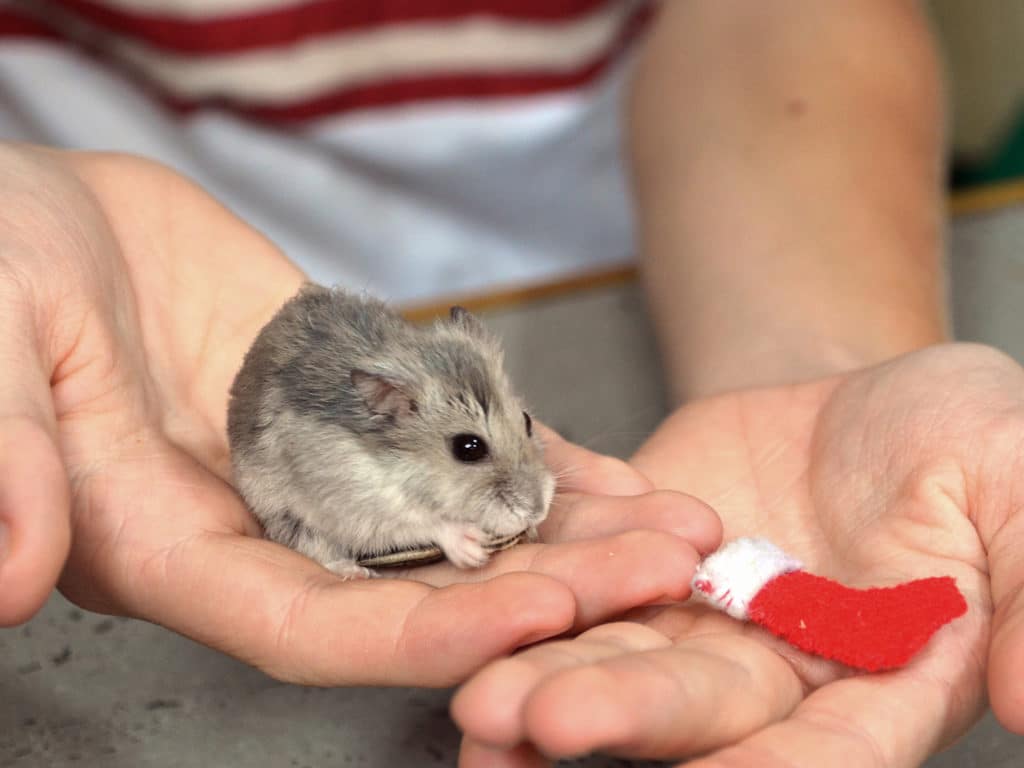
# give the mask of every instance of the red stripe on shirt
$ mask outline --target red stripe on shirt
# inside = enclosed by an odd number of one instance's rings
[[[345,88],[310,99],[286,105],[263,105],[222,99],[181,100],[173,97],[142,73],[112,59],[107,51],[96,45],[74,45],[76,49],[128,78],[139,88],[178,113],[189,114],[207,108],[219,108],[264,122],[283,124],[292,124],[361,109],[387,107],[443,100],[481,100],[549,93],[583,87],[599,77],[642,30],[654,14],[654,6],[639,7],[623,25],[615,39],[599,57],[574,71],[563,73],[545,73],[439,74],[425,77],[384,80],[359,86]],[[29,17],[15,12],[0,10],[0,38],[7,36],[60,39],[52,30]]]
[[[283,124],[296,123],[362,109],[399,106],[439,100],[480,100],[536,95],[583,87],[601,75],[642,30],[652,15],[650,9],[644,8],[634,13],[608,50],[598,58],[572,72],[560,73],[526,74],[520,73],[438,75],[420,78],[406,78],[347,88],[304,101],[282,106],[258,105],[208,101],[201,102],[173,101],[171,107],[186,114],[205,107],[215,106],[265,122]]]
[[[55,31],[31,17],[15,11],[0,9],[0,37],[24,37],[54,39],[60,37]]]
[[[266,47],[288,45],[318,36],[354,31],[359,32],[391,24],[451,20],[475,16],[490,16],[527,22],[550,22],[574,19],[607,4],[609,0],[376,0],[314,0],[284,8],[205,19],[189,19],[166,14],[141,14],[110,7],[97,0],[49,0],[54,5],[58,5],[96,26],[168,51],[207,55],[226,54]]]

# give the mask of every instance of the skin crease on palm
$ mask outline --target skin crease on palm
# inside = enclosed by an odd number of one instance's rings
[[[968,601],[969,613],[943,629],[910,665],[898,671],[864,677],[797,652],[759,630],[700,608],[681,606],[636,612],[632,622],[600,626],[574,640],[542,644],[484,669],[457,694],[452,711],[467,734],[460,766],[543,766],[545,758],[598,751],[666,758],[712,752],[693,766],[914,766],[964,732],[982,711],[987,683],[994,711],[1008,727],[1024,731],[1024,566],[1019,556],[1024,538],[1024,371],[1001,353],[983,347],[950,345],[923,350],[861,372],[799,385],[721,395],[681,408],[641,449],[631,462],[658,486],[695,493],[721,512],[726,540],[741,535],[764,535],[804,560],[809,570],[858,587],[892,584],[927,575],[953,575]],[[502,701],[502,707],[485,709],[482,701]]]
[[[153,163],[125,156],[57,152],[22,146],[0,147],[0,293],[0,532],[0,625],[17,624],[34,614],[57,581],[67,598],[90,610],[137,616],[166,626],[288,680],[322,685],[369,684],[451,685],[488,661],[526,643],[586,627],[639,605],[684,598],[698,554],[718,546],[721,524],[705,504],[682,494],[657,490],[628,464],[589,453],[546,432],[552,466],[562,477],[559,496],[542,533],[543,544],[523,545],[497,555],[479,572],[436,566],[407,579],[342,582],[311,561],[259,537],[259,528],[230,487],[225,418],[228,388],[245,351],[260,328],[299,286],[303,276],[271,244],[188,181]],[[642,568],[653,557],[664,565],[658,569]]]

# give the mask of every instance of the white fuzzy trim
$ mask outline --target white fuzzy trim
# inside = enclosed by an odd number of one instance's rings
[[[691,583],[693,592],[736,619],[747,620],[749,603],[765,584],[776,577],[785,573],[803,569],[802,563],[790,556],[766,539],[740,538],[730,542],[704,560],[699,566]]]

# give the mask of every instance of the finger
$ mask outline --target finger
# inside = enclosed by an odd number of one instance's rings
[[[563,632],[573,623],[574,605],[570,591],[553,579],[526,573],[509,574],[489,581],[434,589],[415,582],[379,580],[343,582],[301,555],[266,541],[231,534],[207,533],[193,537],[160,554],[149,557],[134,582],[127,606],[128,612],[159,623],[256,666],[281,679],[315,685],[401,685],[446,686],[458,682],[487,661],[523,645]]]
[[[0,626],[10,626],[27,620],[38,611],[55,587],[70,546],[69,494],[63,465],[51,435],[36,421],[27,417],[0,416]]]
[[[645,493],[654,490],[654,486],[639,472],[623,461],[591,451],[568,441],[543,424],[535,423],[535,427],[545,447],[546,460],[557,478],[558,491],[628,496]]]
[[[1024,514],[1016,514],[1001,527],[987,547],[994,610],[992,634],[989,655],[988,681],[991,704],[996,716],[1005,727],[1016,733],[1024,733],[1024,559],[1020,554],[1024,549]]]
[[[576,612],[573,628],[580,630],[639,605],[683,600],[690,596],[690,582],[700,556],[694,547],[679,537],[655,531],[638,530],[604,538],[553,545],[521,545],[497,554],[484,568],[457,572],[449,566],[434,566],[418,569],[415,578],[438,584],[450,583],[453,578],[480,581],[506,574],[526,571],[556,580],[570,589],[575,598]]]
[[[754,765],[765,768],[790,768],[795,765],[841,765],[845,768],[910,768],[921,765],[931,754],[943,745],[947,734],[967,727],[965,722],[951,723],[949,708],[951,694],[945,682],[932,678],[900,672],[881,677],[871,676],[849,678],[829,685],[812,694],[788,719],[765,728],[744,741],[695,762],[687,762],[687,768],[731,768],[737,765]]]
[[[492,748],[471,740],[464,738],[461,746],[458,764],[459,768],[547,768],[551,763],[528,744],[522,744],[508,749]]]
[[[12,281],[5,282],[6,276],[0,263],[0,625],[7,626],[25,621],[39,609],[53,589],[68,553],[70,541],[70,498],[66,475],[56,442],[56,427],[49,387],[49,375],[38,353],[39,341]]]
[[[668,648],[618,655],[549,675],[531,692],[522,709],[525,735],[544,755],[573,756],[599,750],[626,756],[666,758],[702,752],[724,743],[733,742],[787,715],[803,697],[803,687],[787,663],[760,645],[739,634],[698,636]]]
[[[568,494],[557,497],[550,515],[540,529],[542,539],[546,542],[561,542],[612,535],[624,531],[638,529],[660,530],[683,538],[703,554],[714,551],[721,543],[722,527],[719,518],[709,506],[694,497],[674,492],[656,491],[637,496],[608,496],[598,497],[579,494]]]
[[[451,709],[454,720],[472,742],[496,750],[511,749],[525,739],[524,707],[532,692],[549,677],[564,670],[578,668],[616,656],[669,646],[668,638],[642,625],[619,622],[596,627],[571,640],[554,641],[537,645],[510,658],[497,661],[487,666],[460,689],[452,700]]]

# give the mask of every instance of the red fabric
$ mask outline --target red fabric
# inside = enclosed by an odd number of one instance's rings
[[[360,109],[397,106],[438,100],[465,99],[475,100],[516,97],[582,88],[599,77],[645,27],[654,8],[645,4],[633,12],[606,50],[576,71],[529,73],[514,70],[482,73],[431,73],[421,76],[378,80],[286,104],[249,103],[227,97],[209,97],[198,100],[180,100],[138,71],[117,62],[97,40],[78,41],[81,51],[129,77],[138,86],[180,114],[186,115],[203,108],[220,108],[259,121],[286,125]],[[448,18],[467,14],[469,9],[525,20],[556,21],[582,14],[608,0],[561,0],[552,3],[539,0],[425,0],[421,3],[397,0],[380,4],[325,1],[299,5],[296,12],[311,14],[301,22],[313,24],[316,8],[350,9],[336,18],[371,30],[375,24],[440,14],[447,8]],[[271,29],[255,14],[212,21],[176,22],[197,27],[188,34],[201,34],[200,26],[221,37],[219,54],[250,46],[229,38],[244,31],[249,42],[270,40],[258,29]],[[0,39],[11,36],[62,39],[59,32],[22,13],[0,10]],[[93,0],[59,0],[70,8],[101,7]],[[150,16],[147,22],[160,27],[168,20]],[[122,23],[129,16],[119,11]],[[283,10],[263,15],[285,14]],[[199,50],[206,44],[194,42]],[[250,33],[248,24],[258,31]]]
[[[803,571],[796,571],[774,578],[750,601],[749,612],[751,620],[802,650],[867,671],[877,671],[902,667],[920,650],[940,627],[965,613],[968,606],[951,577],[927,578],[887,588],[857,590]]]
[[[29,16],[15,11],[0,9],[0,37],[22,37],[56,39],[60,36],[56,32]]]
[[[557,92],[586,86],[603,73],[611,63],[631,42],[644,27],[649,15],[640,11],[633,17],[606,53],[583,67],[574,71],[541,73],[445,74],[424,77],[387,80],[346,88],[314,98],[283,105],[255,105],[234,101],[207,99],[200,102],[166,98],[165,102],[176,111],[186,114],[200,108],[221,107],[238,114],[264,122],[282,124],[295,123],[361,109],[397,106],[439,100],[474,100],[507,98]]]
[[[192,19],[165,13],[139,13],[112,7],[99,0],[50,0],[100,27],[168,51],[208,55],[234,53],[258,48],[293,44],[320,35],[345,32],[361,32],[396,23],[451,21],[477,15],[486,15],[527,22],[556,22],[577,18],[605,4],[607,0],[317,0],[275,9],[207,18]]]

